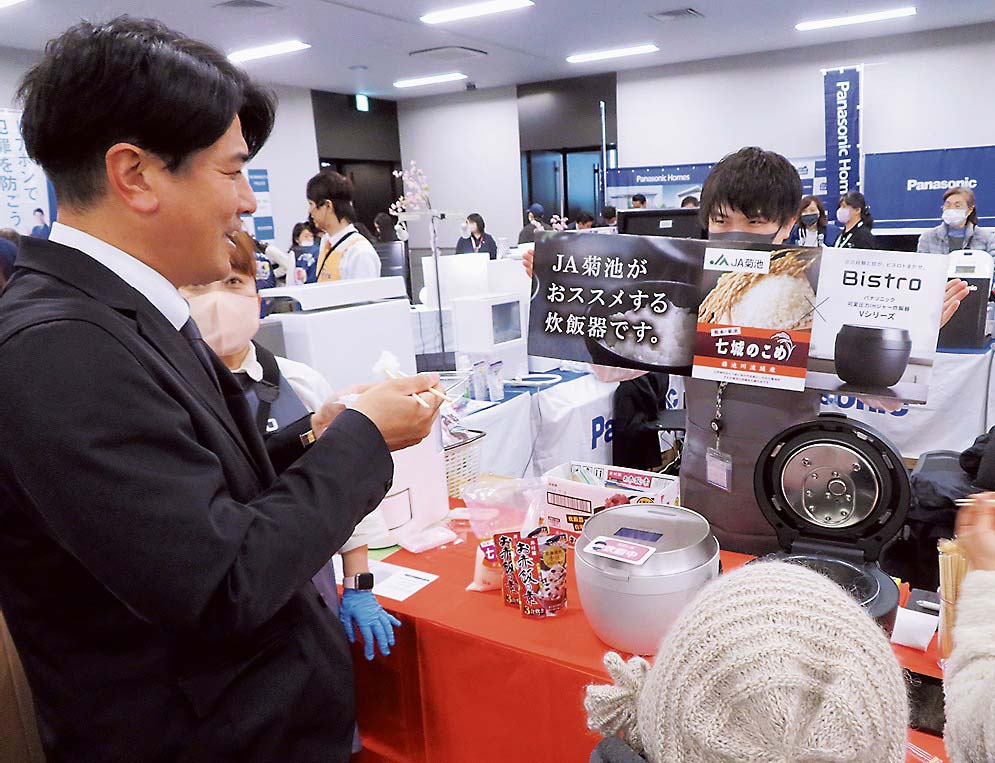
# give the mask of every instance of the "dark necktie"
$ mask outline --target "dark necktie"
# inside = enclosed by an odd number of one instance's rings
[[[221,386],[211,358],[212,352],[202,336],[193,319],[189,318],[180,330],[180,334],[185,338],[216,389],[221,393]]]

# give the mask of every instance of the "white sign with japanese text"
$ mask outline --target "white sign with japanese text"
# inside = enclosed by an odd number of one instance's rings
[[[12,228],[22,235],[30,235],[34,227],[43,222],[35,217],[35,210],[42,209],[45,223],[51,224],[47,181],[42,169],[28,157],[20,129],[21,111],[0,109],[0,228]]]

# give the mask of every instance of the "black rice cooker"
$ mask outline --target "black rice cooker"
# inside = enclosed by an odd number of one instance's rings
[[[910,504],[911,490],[908,472],[895,448],[884,437],[871,428],[839,414],[822,414],[818,418],[787,428],[770,441],[759,456],[754,475],[755,494],[762,513],[775,530],[783,550],[768,557],[798,563],[826,575],[847,590],[890,635],[895,621],[899,600],[898,585],[879,567],[881,552],[902,530]]]

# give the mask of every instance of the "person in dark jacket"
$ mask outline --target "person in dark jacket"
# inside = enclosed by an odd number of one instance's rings
[[[874,221],[864,195],[856,191],[852,191],[840,198],[836,215],[838,222],[844,226],[844,230],[836,240],[834,246],[838,248],[877,249],[879,245],[871,231]]]
[[[351,755],[355,710],[351,659],[345,632],[326,607],[310,580],[390,490],[393,469],[390,451],[417,443],[431,430],[436,404],[427,394],[424,409],[412,397],[438,381],[433,375],[386,383],[363,393],[346,412],[330,401],[264,440],[235,379],[204,341],[178,288],[217,281],[230,271],[231,237],[257,207],[243,169],[268,138],[275,116],[275,98],[217,50],[155,22],[126,16],[98,25],[83,21],[52,41],[19,87],[25,148],[54,186],[61,212],[48,240],[25,238],[0,308],[0,415],[9,447],[0,452],[0,605],[30,684],[45,754],[50,761],[207,761],[345,763]]]
[[[545,211],[543,206],[538,203],[533,203],[526,211],[527,217],[526,224],[520,232],[518,238],[518,244],[529,243],[533,243],[535,238],[535,233],[545,230],[550,230],[551,226],[545,221]]]
[[[484,220],[479,213],[470,213],[462,227],[462,236],[457,242],[455,249],[455,254],[486,252],[492,260],[497,259],[497,245],[495,239],[490,234],[486,233]]]
[[[666,396],[669,385],[669,374],[651,372],[635,379],[624,381],[619,384],[613,396],[613,406],[615,425],[612,448],[614,465],[648,471],[660,468],[662,464],[658,422],[661,412],[666,410]]]
[[[19,246],[19,239],[14,239],[4,235],[8,229],[4,229],[0,234],[0,291],[2,291],[13,272]],[[16,232],[11,230],[14,236],[17,236]]]
[[[379,212],[374,219],[374,231],[376,235],[376,240],[381,243],[397,241],[398,237],[396,231],[395,226],[397,222],[396,218],[385,212]]]

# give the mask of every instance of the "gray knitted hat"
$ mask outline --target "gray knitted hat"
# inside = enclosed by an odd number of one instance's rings
[[[637,656],[627,663],[611,652],[604,659],[615,686],[589,686],[585,702],[589,727],[607,736],[621,732],[628,743],[653,763],[903,763],[909,715],[902,671],[882,630],[845,591],[824,576],[800,566],[781,562],[756,563],[725,575],[706,587],[688,607],[662,643],[653,667]]]

